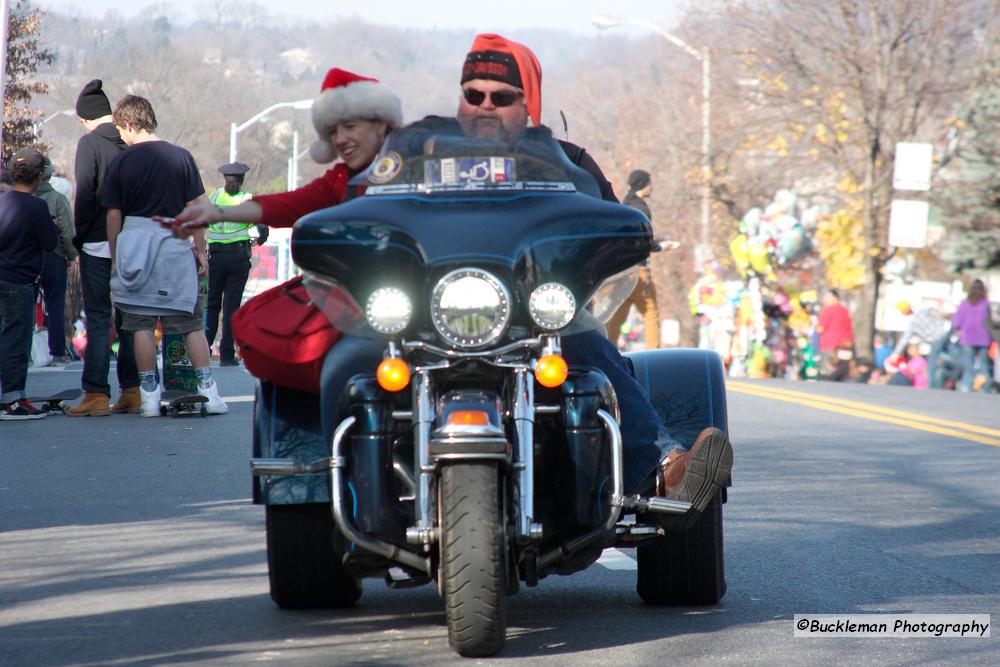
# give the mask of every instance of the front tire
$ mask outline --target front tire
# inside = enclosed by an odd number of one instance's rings
[[[266,508],[267,555],[271,598],[282,609],[335,608],[350,607],[360,598],[362,590],[360,581],[346,574],[339,557],[333,548],[334,524],[330,508],[328,504],[299,504],[295,505],[270,505]]]
[[[665,538],[637,546],[638,575],[636,589],[645,604],[682,606],[716,604],[724,596],[727,588],[723,553],[722,495],[720,491],[704,510],[696,523],[687,530],[669,529]]]
[[[440,478],[441,555],[439,575],[446,608],[449,642],[454,651],[465,657],[480,657],[494,655],[503,648],[506,631],[505,596],[507,590],[504,552],[505,548],[498,470],[496,463],[457,463],[443,466]]]

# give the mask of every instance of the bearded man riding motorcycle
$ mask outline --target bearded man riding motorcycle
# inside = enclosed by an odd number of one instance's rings
[[[705,509],[731,474],[733,451],[726,433],[712,427],[702,431],[688,451],[672,438],[618,350],[600,333],[593,331],[562,337],[562,351],[570,366],[598,368],[606,375],[617,393],[622,419],[621,427],[624,444],[625,490],[632,495],[656,493],[664,498],[692,503],[691,513],[676,520],[686,524]],[[541,127],[541,68],[535,55],[527,47],[497,35],[485,34],[476,36],[463,68],[457,118],[429,117],[402,130],[416,137],[453,132],[456,122],[464,135],[511,145],[526,133],[529,119],[534,127]],[[382,358],[384,345],[378,341],[346,335],[330,351],[323,366],[322,395],[336,396],[354,374],[370,373]],[[570,161],[593,176],[604,200],[617,202],[613,189],[594,160],[582,148],[563,141],[559,142]],[[323,410],[323,436],[329,440],[341,416],[333,410]],[[422,125],[428,129],[427,134],[418,132]]]
[[[571,366],[589,366],[602,370],[614,387],[621,411],[621,429],[624,443],[625,487],[627,493],[649,493],[655,479],[657,495],[692,503],[692,512],[702,512],[730,476],[733,456],[732,447],[726,434],[715,428],[704,429],[688,451],[671,437],[619,351],[601,334],[592,331],[562,337],[563,355]],[[541,127],[541,67],[535,54],[526,46],[495,34],[480,34],[475,37],[462,69],[457,121],[466,135],[512,144],[525,133],[530,119],[532,127]],[[604,200],[618,202],[612,187],[595,161],[580,147],[565,141],[559,141],[568,158],[595,178]]]

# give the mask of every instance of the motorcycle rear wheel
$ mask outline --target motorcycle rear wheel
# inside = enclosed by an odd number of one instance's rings
[[[360,597],[362,592],[361,582],[345,573],[340,558],[333,548],[334,524],[329,504],[270,505],[266,507],[267,556],[271,598],[282,609],[335,608],[351,607]]]
[[[636,589],[645,604],[682,606],[716,604],[724,596],[727,588],[723,553],[722,495],[720,491],[704,510],[696,523],[688,529],[669,529],[665,538],[637,546],[638,575]]]
[[[443,466],[439,480],[441,535],[440,545],[441,553],[439,574],[445,603],[450,646],[460,655],[468,657],[492,656],[501,650],[505,642],[506,628],[505,596],[507,592],[504,536],[497,463],[470,463],[455,463]]]

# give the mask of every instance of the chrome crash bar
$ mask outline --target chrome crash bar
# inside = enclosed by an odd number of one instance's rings
[[[254,476],[288,476],[307,473],[317,473],[330,469],[332,515],[337,526],[343,535],[363,549],[397,562],[401,564],[429,575],[431,571],[430,560],[402,549],[394,545],[369,536],[356,530],[347,516],[345,508],[343,470],[346,465],[342,450],[346,434],[356,421],[354,417],[348,417],[339,424],[332,438],[331,457],[321,459],[307,464],[289,459],[271,459],[257,458],[251,460],[251,470]]]
[[[545,568],[565,556],[570,556],[582,547],[610,531],[614,530],[625,504],[624,492],[623,451],[623,444],[620,429],[617,422],[607,410],[600,409],[598,415],[608,433],[609,446],[611,451],[612,492],[609,501],[610,511],[609,518],[603,526],[582,535],[558,547],[540,555],[538,559],[538,568]]]
[[[346,460],[341,453],[346,434],[355,423],[355,417],[348,417],[339,424],[333,436],[330,474],[331,478],[331,498],[334,520],[341,532],[354,543],[366,550],[430,575],[431,571],[430,560],[407,551],[387,542],[371,537],[356,530],[346,514],[344,499],[344,489],[343,470],[346,466]]]

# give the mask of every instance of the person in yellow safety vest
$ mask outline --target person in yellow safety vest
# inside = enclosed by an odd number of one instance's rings
[[[222,331],[219,348],[220,366],[236,366],[235,349],[231,325],[232,314],[240,307],[245,286],[249,277],[252,240],[249,230],[256,226],[258,233],[256,240],[257,246],[266,243],[269,229],[265,226],[223,220],[210,225],[208,229],[209,281],[206,314],[206,336],[211,346],[218,330],[220,307],[222,312]],[[243,184],[248,165],[237,162],[222,165],[219,169],[225,180],[225,185],[210,196],[210,202],[217,207],[236,206],[250,199],[251,194],[243,190]]]

